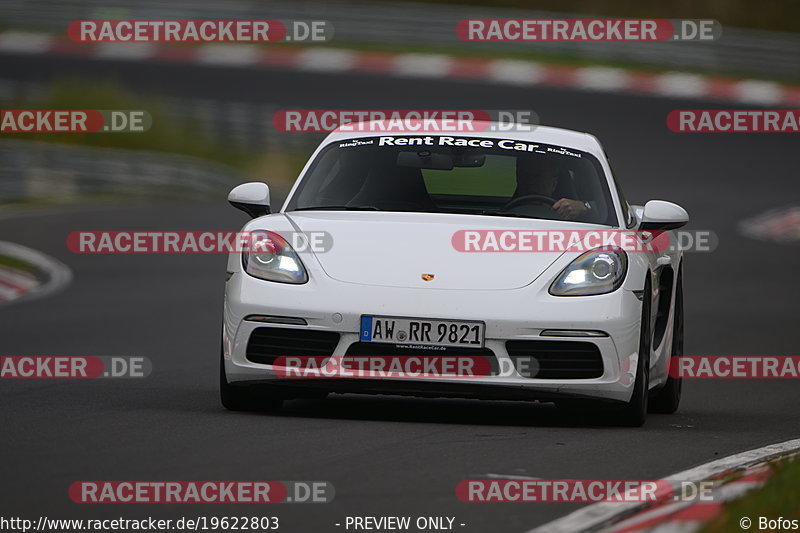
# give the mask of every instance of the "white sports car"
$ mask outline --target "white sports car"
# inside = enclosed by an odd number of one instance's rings
[[[628,205],[598,140],[590,134],[543,126],[511,132],[488,125],[480,133],[331,133],[312,155],[279,212],[270,214],[268,186],[257,181],[233,188],[228,201],[254,218],[242,228],[252,237],[251,246],[228,257],[220,379],[222,404],[230,410],[275,409],[286,399],[332,393],[400,394],[421,396],[551,401],[566,409],[598,409],[622,425],[642,425],[648,412],[672,413],[678,408],[682,383],[668,373],[670,359],[683,352],[682,252],[674,247],[652,246],[652,231],[668,236],[689,221],[686,211],[673,203],[653,199],[642,207]]]

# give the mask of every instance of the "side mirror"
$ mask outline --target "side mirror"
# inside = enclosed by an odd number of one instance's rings
[[[670,202],[659,200],[650,200],[645,204],[642,215],[642,220],[639,229],[644,231],[659,230],[665,231],[679,228],[687,224],[689,220],[689,216],[685,209],[678,205]]]
[[[259,182],[249,182],[237,186],[231,190],[228,196],[229,203],[236,208],[245,212],[253,218],[256,218],[265,215],[270,214],[270,197],[269,188],[266,184]]]

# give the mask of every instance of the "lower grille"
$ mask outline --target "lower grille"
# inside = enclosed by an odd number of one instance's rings
[[[419,357],[423,356],[433,358],[440,356],[451,358],[466,357],[485,359],[475,370],[480,375],[497,375],[499,371],[499,365],[496,357],[492,349],[484,348],[438,347],[434,349],[416,346],[397,345],[386,343],[356,342],[348,347],[345,357],[350,356],[357,356],[366,357],[373,356],[378,357],[387,356],[391,357],[398,356]]]
[[[246,359],[252,362],[263,364],[272,364],[278,356],[331,356],[339,342],[340,334],[335,332],[303,329],[285,328],[262,327],[256,329],[251,333],[246,350]]]
[[[518,372],[525,377],[540,379],[588,379],[601,377],[603,373],[603,365],[601,355],[597,346],[590,342],[567,341],[519,340],[511,340],[506,342],[506,348]]]

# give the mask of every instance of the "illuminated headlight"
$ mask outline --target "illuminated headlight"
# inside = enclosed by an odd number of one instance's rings
[[[254,277],[265,280],[285,283],[300,284],[308,282],[308,277],[304,267],[298,256],[285,239],[276,233],[265,231],[259,231],[251,233],[249,249],[243,251],[242,259],[245,272]]]
[[[580,296],[604,294],[614,291],[619,288],[624,280],[627,269],[627,257],[624,251],[613,248],[602,248],[589,251],[579,256],[562,271],[550,287],[550,294],[557,296]]]

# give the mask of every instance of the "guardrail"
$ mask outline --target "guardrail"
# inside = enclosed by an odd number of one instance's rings
[[[207,139],[217,145],[250,152],[262,151],[267,149],[298,150],[310,153],[323,138],[325,134],[295,133],[281,133],[273,125],[273,114],[288,106],[271,103],[244,102],[229,100],[156,96],[157,100],[163,105],[163,110],[172,122],[179,124],[191,124],[193,134],[200,138]],[[44,82],[23,81],[5,78],[0,78],[0,106],[9,105],[24,101],[33,102],[41,100],[50,90],[50,86]]]
[[[89,18],[179,19],[195,18],[292,19],[324,19],[334,23],[334,40],[347,43],[380,44],[448,45],[468,51],[503,50],[507,51],[532,50],[546,54],[561,54],[592,60],[628,61],[672,69],[680,68],[777,77],[796,75],[800,59],[800,35],[738,28],[723,28],[722,38],[713,42],[659,42],[655,43],[613,42],[538,42],[476,43],[457,40],[454,25],[463,18],[570,18],[578,15],[515,9],[390,2],[337,2],[272,0],[268,3],[234,0],[222,4],[209,0],[126,0],[110,3],[106,0],[27,0],[3,8],[0,24],[9,27],[44,30],[63,34],[70,21]]]
[[[248,180],[236,170],[214,162],[187,156],[148,151],[101,148],[22,140],[0,139],[0,160],[4,161],[0,169],[0,201],[49,199],[95,194],[194,198],[223,197],[233,185]]]

